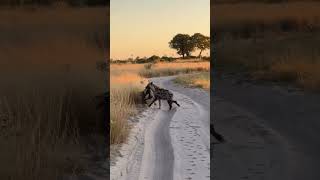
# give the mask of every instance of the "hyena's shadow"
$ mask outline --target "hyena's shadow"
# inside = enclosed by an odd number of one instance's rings
[[[175,107],[170,110],[168,109],[161,109],[161,112],[164,112],[162,114],[164,115],[166,119],[170,119],[171,120],[177,111],[177,108]]]
[[[154,100],[149,101],[152,103],[147,104],[149,107],[154,106],[154,107],[164,111],[169,112],[173,110],[177,111],[177,107],[180,107],[180,103],[179,105],[178,102],[174,100],[169,101],[165,100],[160,100],[160,103],[159,100],[153,101]]]

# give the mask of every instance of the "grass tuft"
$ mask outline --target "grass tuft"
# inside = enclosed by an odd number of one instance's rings
[[[2,147],[0,151],[1,166],[0,179],[30,180],[41,179],[54,180],[65,174],[78,174],[84,172],[87,168],[83,157],[85,154],[85,145],[81,138],[90,134],[102,133],[104,127],[101,122],[103,121],[101,112],[95,109],[95,104],[94,97],[104,91],[102,87],[103,79],[100,73],[92,72],[90,76],[81,73],[69,74],[53,72],[48,72],[44,73],[40,72],[32,75],[28,74],[20,74],[21,78],[16,75],[5,74],[6,79],[2,79],[0,94],[0,146]]]
[[[201,88],[207,90],[211,89],[210,88],[210,73],[208,72],[203,72],[205,73],[201,73],[186,75],[179,76],[173,80],[175,81],[173,82],[184,85],[188,87],[197,88]]]

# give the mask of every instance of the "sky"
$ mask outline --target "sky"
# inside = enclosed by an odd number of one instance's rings
[[[208,36],[210,35],[210,0],[110,0],[110,17],[111,59],[122,59],[141,57],[148,57],[152,55],[156,55],[161,56],[165,55],[170,56],[177,56],[176,51],[170,48],[168,43],[176,34],[180,33],[192,35],[195,33],[201,33]],[[203,55],[208,55],[208,51],[203,53]]]

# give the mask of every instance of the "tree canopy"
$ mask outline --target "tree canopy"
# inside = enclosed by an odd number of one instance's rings
[[[170,48],[176,49],[178,54],[183,56],[184,59],[185,55],[187,56],[190,56],[190,53],[194,50],[194,46],[192,41],[190,35],[186,34],[177,34],[169,43]]]
[[[200,50],[200,52],[198,56],[200,59],[201,57],[201,53],[205,50],[210,48],[210,37],[203,35],[200,33],[196,33],[191,37],[192,39],[192,41],[195,47],[196,48]]]
[[[181,55],[183,58],[187,56],[190,56],[191,52],[192,52],[197,49],[200,50],[199,57],[201,57],[201,53],[205,50],[210,48],[210,37],[203,35],[200,33],[195,33],[195,34],[191,36],[187,34],[179,34],[175,35],[171,41],[169,43],[169,47],[177,50],[177,54]]]

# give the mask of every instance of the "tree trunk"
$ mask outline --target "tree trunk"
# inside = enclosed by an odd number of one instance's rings
[[[182,54],[183,58],[183,60],[185,56],[184,53]]]
[[[203,50],[200,50],[200,52],[198,58],[201,59],[201,55]]]

